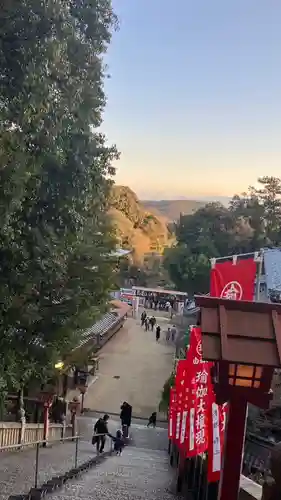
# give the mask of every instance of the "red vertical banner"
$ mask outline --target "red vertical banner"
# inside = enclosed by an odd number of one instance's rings
[[[189,457],[202,453],[207,450],[208,442],[208,392],[210,372],[209,368],[210,363],[202,361],[202,349],[201,328],[193,328],[191,333],[190,346],[187,356],[189,379],[189,397],[188,404],[189,408],[188,423],[186,430],[186,441],[185,445],[186,455]]]
[[[191,402],[189,424],[189,445],[187,451],[187,456],[194,456],[204,452],[208,446],[208,386],[209,370],[207,362],[203,362],[196,366],[195,378],[192,389],[193,396]]]
[[[239,258],[235,264],[233,260],[229,261],[217,262],[211,270],[210,295],[213,297],[217,297],[235,300],[253,300],[256,274],[256,263],[253,258],[239,260]]]
[[[175,437],[175,422],[176,402],[176,389],[172,386],[170,389],[170,393],[169,412],[169,426],[168,433],[169,439],[174,439]]]
[[[176,404],[176,408],[175,441],[179,446],[180,443],[181,428],[182,420],[182,416],[185,398],[186,379],[187,375],[187,364],[186,360],[179,360],[177,366],[176,377],[175,381],[176,395],[177,400]]]

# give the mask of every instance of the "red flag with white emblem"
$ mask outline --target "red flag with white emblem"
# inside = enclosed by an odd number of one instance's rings
[[[235,300],[253,300],[256,274],[256,263],[253,257],[248,259],[241,259],[237,261],[229,261],[217,262],[211,271],[210,295],[213,297],[218,297]]]

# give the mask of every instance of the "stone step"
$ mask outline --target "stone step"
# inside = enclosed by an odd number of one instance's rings
[[[60,491],[53,494],[50,498],[57,500],[69,500],[74,498],[82,500],[87,500],[94,497],[98,500],[100,499],[105,500],[144,500],[170,500],[174,499],[173,489],[172,485],[173,481],[173,474],[169,466],[167,454],[161,451],[139,449],[127,447],[123,452],[121,456],[116,456],[110,457],[86,474],[76,480],[65,485]]]
[[[135,423],[133,422],[130,429],[130,445],[140,448],[145,448],[153,450],[160,450],[165,451],[168,447],[167,429],[161,427],[151,428],[147,428],[146,423]],[[83,437],[85,439],[91,440],[95,423],[97,419],[89,417],[84,417],[79,420],[79,432]],[[117,416],[109,419],[108,427],[111,434],[115,435],[116,431],[120,428],[120,421]]]

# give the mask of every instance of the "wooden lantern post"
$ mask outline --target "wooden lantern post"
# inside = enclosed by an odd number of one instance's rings
[[[213,379],[215,395],[219,405],[229,400],[229,410],[226,431],[223,466],[222,470],[219,494],[219,500],[238,500],[247,411],[248,402],[264,409],[268,408],[272,396],[271,385],[274,369],[281,366],[281,304],[272,304],[256,302],[239,301],[201,296],[196,298],[196,305],[200,307],[200,319],[202,334],[202,340],[203,360],[214,361]]]

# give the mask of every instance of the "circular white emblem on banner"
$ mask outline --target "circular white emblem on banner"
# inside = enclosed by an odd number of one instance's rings
[[[202,355],[202,344],[201,340],[200,340],[197,345],[196,347],[196,351],[199,357],[203,356]]]
[[[223,298],[231,300],[240,300],[242,299],[243,291],[241,286],[239,282],[235,281],[233,281],[226,284],[223,289],[220,297]]]

